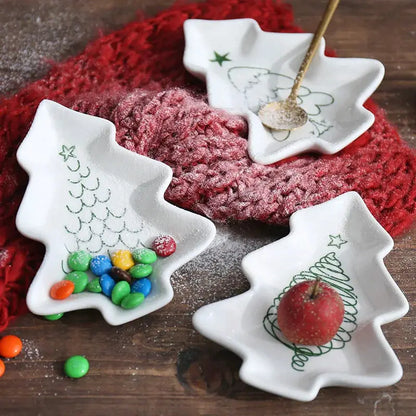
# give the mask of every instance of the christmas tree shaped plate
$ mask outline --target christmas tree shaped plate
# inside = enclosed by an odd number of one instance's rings
[[[40,104],[30,130],[17,152],[18,161],[29,175],[29,183],[17,215],[16,224],[21,233],[44,244],[46,248],[45,257],[28,291],[27,302],[29,308],[34,314],[47,315],[79,309],[96,308],[110,324],[118,325],[138,318],[164,306],[172,299],[173,291],[170,281],[171,274],[182,265],[197,255],[209,245],[215,234],[215,226],[208,219],[174,206],[164,200],[164,193],[172,178],[172,171],[167,165],[126,150],[115,142],[115,126],[106,120],[76,112],[46,99]],[[110,254],[118,250],[132,250],[150,245],[154,239],[161,235],[170,235],[176,240],[177,250],[168,257],[159,257],[153,265],[153,271],[149,278],[152,285],[151,292],[137,308],[125,309],[113,303],[110,298],[100,293],[85,292],[74,294],[63,300],[54,300],[50,296],[51,285],[62,280],[69,270],[67,264],[68,254],[80,250],[85,250],[93,256]],[[87,270],[90,279],[95,277]]]
[[[254,19],[241,19],[218,21],[192,19],[185,22],[184,27],[186,46],[183,61],[187,71],[206,82],[210,105],[245,117],[249,123],[248,150],[250,158],[259,164],[269,164],[306,151],[315,151],[327,154],[336,153],[364,133],[374,122],[374,115],[363,107],[363,103],[375,90],[383,78],[384,68],[381,62],[371,59],[325,57],[323,40],[298,92],[298,103],[308,114],[308,122],[300,128],[290,131],[275,131],[264,126],[257,115],[260,108],[267,103],[287,98],[293,85],[294,79],[311,40],[312,34],[296,33],[264,33]]]
[[[408,302],[384,266],[383,259],[393,247],[393,240],[371,215],[363,201],[357,193],[349,192],[325,203],[296,212],[290,219],[291,231],[288,236],[248,254],[242,261],[242,267],[251,285],[251,289],[240,295],[202,307],[194,314],[193,321],[195,327],[200,333],[240,355],[243,361],[239,376],[246,383],[266,391],[297,400],[308,401],[315,398],[321,387],[332,386],[367,387],[378,387],[390,385],[398,381],[402,375],[401,365],[382,333],[381,326],[405,315],[408,310]],[[343,321],[335,337],[324,346],[306,346],[290,343],[281,332],[277,324],[277,316],[280,299],[296,283],[317,277],[337,290],[344,302],[345,312]]]

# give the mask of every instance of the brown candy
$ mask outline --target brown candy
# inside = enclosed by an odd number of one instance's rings
[[[108,273],[114,280],[119,281],[125,281],[131,284],[132,280],[132,278],[130,274],[126,271],[120,268],[116,267],[112,267]]]

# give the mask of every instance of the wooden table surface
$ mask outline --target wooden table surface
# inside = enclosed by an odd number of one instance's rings
[[[243,255],[286,234],[286,228],[244,224],[218,227],[218,236],[213,247],[177,271],[172,278],[175,296],[169,305],[146,317],[119,327],[112,327],[106,324],[97,311],[79,311],[67,314],[58,322],[49,322],[30,314],[17,319],[4,333],[13,333],[24,339],[24,351],[18,358],[7,362],[7,372],[0,382],[0,415],[108,415],[275,415],[416,415],[416,332],[414,307],[416,299],[416,226],[395,240],[395,247],[385,260],[388,269],[410,302],[410,311],[407,316],[383,327],[384,333],[402,363],[404,374],[400,382],[392,386],[378,389],[324,388],[313,402],[305,403],[290,400],[266,393],[243,383],[237,375],[241,362],[239,357],[199,335],[192,327],[191,316],[200,306],[241,293],[249,287],[239,267]],[[88,41],[96,37],[99,29],[106,31],[118,28],[135,17],[139,8],[151,15],[171,4],[171,0],[0,0],[0,92],[6,95],[46,73],[48,65],[45,59],[61,60],[81,51]],[[404,140],[416,148],[416,2],[412,0],[344,0],[340,5],[326,36],[328,44],[342,57],[369,57],[379,59],[386,66],[386,77],[373,97],[386,111],[391,122],[396,125]],[[314,31],[326,0],[292,0],[297,23],[306,31]],[[87,355],[91,365],[90,374],[76,381],[63,377],[63,360],[74,354]],[[225,262],[216,260],[221,253],[229,259]],[[204,265],[208,265],[210,276],[204,271]]]

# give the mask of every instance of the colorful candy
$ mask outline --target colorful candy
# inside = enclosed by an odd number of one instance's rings
[[[152,246],[152,248],[156,253],[158,256],[165,257],[169,256],[175,252],[176,250],[176,243],[172,236],[166,235],[161,235],[163,236],[159,236],[153,241]]]
[[[118,281],[120,282],[116,283],[111,293],[111,299],[114,304],[119,305],[120,305],[122,301],[126,296],[130,294],[130,286],[128,282],[124,281]]]
[[[106,273],[99,278],[99,282],[102,289],[102,291],[106,296],[110,297],[113,289],[115,285],[115,281],[114,280],[111,276]]]
[[[142,292],[138,292],[136,293],[131,293],[124,297],[121,302],[121,307],[125,309],[132,309],[140,305],[143,301],[145,297]]]
[[[141,304],[146,296],[152,291],[152,282],[149,278],[153,271],[152,265],[157,259],[158,255],[164,257],[171,255],[176,249],[176,241],[170,236],[166,235],[157,237],[152,244],[153,249],[142,247],[131,251],[123,249],[115,251],[111,256],[103,255],[97,255],[93,257],[86,251],[80,250],[72,253],[68,256],[67,263],[71,270],[62,281],[55,283],[50,290],[50,295],[53,299],[62,300],[68,298],[72,293],[76,294],[86,290],[93,293],[102,293],[109,297],[115,304],[129,310]],[[56,320],[61,318],[63,314],[52,314],[44,317],[49,320]],[[97,276],[90,279],[88,271]]]
[[[149,264],[136,264],[136,265],[132,267],[129,271],[129,272],[133,278],[138,279],[142,278],[147,277],[152,273],[153,269],[151,265]]]
[[[87,271],[89,267],[92,256],[87,252],[83,250],[79,250],[81,251],[74,252],[70,254],[68,258],[67,263],[70,268],[75,271]]]
[[[14,335],[6,335],[0,339],[0,356],[7,358],[13,358],[17,356],[21,352],[22,348],[22,342],[20,338]]]
[[[0,339],[0,356],[7,358],[13,358],[20,354],[22,347],[22,342],[20,338],[14,335],[6,335]],[[2,377],[5,372],[5,365],[3,361],[4,360],[0,360],[0,377]]]
[[[143,293],[144,296],[147,297],[151,291],[152,287],[152,283],[151,282],[148,278],[142,278],[137,280],[132,284],[131,288],[131,292],[134,293],[139,292]]]
[[[46,320],[53,321],[59,320],[64,314],[65,313],[59,313],[55,314],[45,315],[44,317]]]
[[[65,280],[73,281],[74,285],[74,290],[73,292],[74,294],[82,292],[85,290],[88,283],[88,276],[85,272],[81,271],[74,271],[69,273],[65,276]]]
[[[132,281],[132,275],[128,272],[124,270],[117,267],[112,267],[109,272],[108,274],[116,281],[125,281],[129,283],[129,285]]]
[[[111,259],[113,265],[123,270],[127,270],[134,266],[134,261],[131,252],[127,250],[118,250],[112,254]]]
[[[139,248],[135,250],[132,252],[132,256],[135,262],[145,264],[150,264],[154,263],[157,259],[157,255],[156,254],[153,250],[146,248],[142,247],[144,248]]]
[[[93,279],[87,284],[86,290],[90,292],[97,293],[101,293],[102,291],[102,289],[100,283],[100,278],[97,277]]]
[[[88,360],[84,357],[79,355],[75,355],[67,359],[64,365],[64,371],[67,376],[71,378],[77,379],[83,377],[88,373],[89,369],[89,364]]]
[[[51,287],[50,291],[50,295],[53,299],[57,300],[61,300],[65,299],[71,295],[74,292],[75,286],[73,282],[69,280],[63,280],[56,283]]]
[[[92,273],[99,277],[108,272],[113,266],[111,261],[109,257],[104,255],[99,255],[94,257],[93,257],[90,262],[90,269]]]

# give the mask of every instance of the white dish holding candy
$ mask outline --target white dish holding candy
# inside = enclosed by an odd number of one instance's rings
[[[313,151],[329,154],[336,153],[356,139],[374,123],[374,115],[363,107],[363,103],[375,90],[384,76],[384,67],[379,61],[371,59],[351,58],[336,58],[324,56],[325,43],[322,41],[298,93],[298,104],[309,114],[307,124],[293,131],[275,131],[264,126],[257,115],[260,108],[269,102],[285,99],[289,94],[298,70],[313,35],[301,33],[275,33],[263,32],[256,21],[251,19],[239,19],[218,21],[191,19],[184,23],[186,45],[183,62],[189,72],[206,82],[209,104],[246,118],[249,126],[248,151],[252,160],[261,164],[269,164],[306,151]]]
[[[214,238],[215,228],[212,222],[201,216],[176,207],[164,200],[164,193],[172,178],[172,171],[167,165],[129,151],[118,145],[115,140],[115,126],[107,120],[79,113],[49,100],[44,100],[40,104],[30,130],[17,152],[18,163],[29,173],[29,183],[17,215],[16,224],[21,233],[44,244],[46,248],[45,257],[27,293],[27,305],[32,312],[39,315],[48,315],[80,309],[97,308],[107,322],[113,325],[122,324],[150,313],[166,305],[174,297],[170,277],[175,270],[204,250]],[[132,249],[150,245],[159,235],[171,235],[177,243],[177,250],[168,257],[160,258],[153,264],[152,291],[140,306],[131,310],[115,305],[106,295],[86,292],[74,294],[64,300],[55,300],[50,297],[49,292],[53,284],[63,279],[68,270],[66,262],[69,253],[82,249],[94,255],[101,255],[121,249]]]
[[[383,259],[393,247],[393,240],[371,215],[360,196],[354,192],[349,192],[325,203],[296,212],[290,219],[290,234],[247,255],[242,262],[242,268],[251,285],[250,290],[238,296],[202,307],[194,314],[193,321],[195,328],[203,335],[235,352],[244,359],[239,375],[246,383],[269,392],[301,401],[309,401],[315,398],[320,388],[329,386],[366,387],[382,387],[396,383],[402,377],[402,366],[382,333],[381,325],[391,322],[405,315],[409,307],[406,299],[384,266]],[[344,302],[345,310],[344,320],[333,340],[321,347],[291,344],[278,329],[276,318],[281,297],[293,284],[317,277],[337,290]]]

